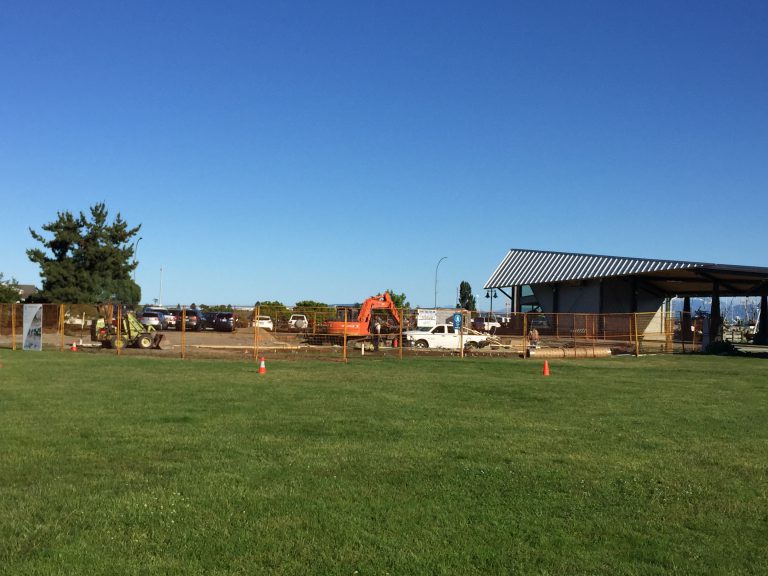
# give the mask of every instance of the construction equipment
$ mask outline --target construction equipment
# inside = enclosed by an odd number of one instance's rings
[[[349,319],[345,322],[343,316],[334,320],[329,320],[325,322],[325,330],[328,335],[335,336],[343,336],[345,333],[348,338],[356,338],[365,337],[370,334],[370,324],[375,310],[384,310],[389,312],[399,327],[401,321],[396,306],[388,292],[383,293],[364,300],[356,319]],[[339,315],[344,314],[345,308],[340,308]]]
[[[120,314],[114,314],[113,305],[97,306],[98,312],[98,318],[91,325],[91,340],[97,342],[101,342],[103,348],[114,348],[135,347],[143,349],[159,348],[164,335],[155,331],[154,327],[142,325],[134,314],[120,310]],[[121,326],[118,331],[118,322]]]

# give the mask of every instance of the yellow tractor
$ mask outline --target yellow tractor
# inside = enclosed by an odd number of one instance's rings
[[[157,333],[153,327],[141,324],[134,314],[120,309],[115,313],[113,305],[98,306],[98,317],[91,325],[91,340],[101,342],[103,348],[114,348],[135,347],[143,349],[160,348],[160,344],[163,338],[162,334]]]

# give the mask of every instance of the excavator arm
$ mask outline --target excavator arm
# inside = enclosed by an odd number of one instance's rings
[[[384,309],[388,310],[391,313],[398,325],[400,324],[400,318],[395,304],[387,291],[383,293],[369,298],[363,303],[358,316],[358,322],[362,323],[369,324],[373,310]]]

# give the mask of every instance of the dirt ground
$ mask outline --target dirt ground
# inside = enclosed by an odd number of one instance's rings
[[[157,357],[216,358],[251,360],[264,355],[274,358],[297,359],[305,358],[330,359],[340,359],[344,355],[341,346],[308,344],[308,335],[296,332],[276,334],[265,330],[259,330],[255,335],[253,329],[242,329],[234,332],[219,332],[208,330],[200,332],[182,332],[170,330],[160,332],[163,337],[161,349],[143,350],[129,347],[119,352],[125,355],[145,355]],[[66,328],[63,339],[63,348],[69,351],[74,341],[78,352],[98,354],[116,354],[117,350],[104,348],[97,342],[92,342],[87,330],[72,329]],[[43,349],[48,350],[57,350],[62,348],[62,338],[57,332],[46,330],[43,336]],[[12,348],[12,339],[10,334],[6,332],[0,335],[0,348]],[[15,338],[16,349],[22,348],[22,337],[18,331]],[[354,348],[350,342],[350,349]]]

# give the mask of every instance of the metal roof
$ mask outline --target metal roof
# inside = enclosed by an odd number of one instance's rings
[[[485,284],[484,289],[543,284],[608,278],[631,277],[638,279],[661,294],[699,294],[712,292],[713,282],[718,281],[721,295],[757,295],[768,286],[768,268],[681,261],[597,255],[533,250],[511,249]]]

